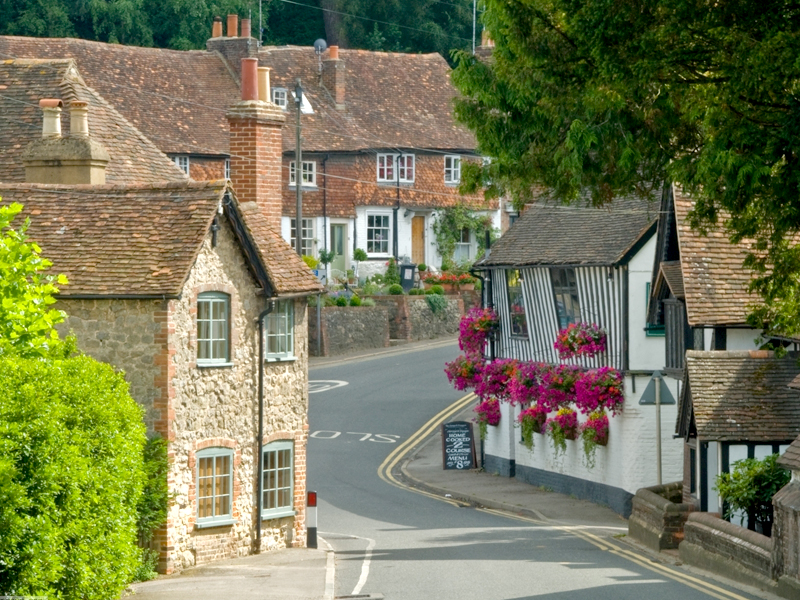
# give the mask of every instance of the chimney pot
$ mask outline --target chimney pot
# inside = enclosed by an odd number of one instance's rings
[[[89,133],[88,126],[88,103],[84,101],[72,101],[69,108],[70,112],[70,137],[88,137]]]
[[[227,37],[237,37],[238,31],[238,15],[234,14],[228,14],[227,17]]]
[[[241,62],[241,97],[243,101],[258,100],[259,88],[258,63],[258,59],[254,58],[244,58]]]
[[[222,37],[223,33],[222,20],[220,16],[215,16],[213,21],[212,28],[212,38]]]
[[[270,93],[270,67],[258,67],[258,99],[263,102],[271,102]]]
[[[333,45],[329,47],[329,57],[331,60],[335,60],[339,58],[338,54],[339,48],[337,45]]]
[[[42,108],[43,114],[43,123],[42,138],[57,138],[61,137],[61,123],[62,101],[58,99],[41,99],[38,105]]]
[[[251,37],[251,18],[243,18],[241,22],[241,37],[246,39]]]

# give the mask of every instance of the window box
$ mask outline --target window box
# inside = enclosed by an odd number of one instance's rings
[[[197,304],[197,366],[202,367],[213,367],[230,366],[230,295],[220,292],[205,292],[198,295]]]
[[[232,515],[233,495],[233,450],[226,448],[208,448],[198,452],[196,456],[197,466],[196,478],[197,484],[197,516],[196,527],[201,528],[225,526],[236,522]]]
[[[295,515],[293,503],[294,497],[294,486],[293,441],[285,440],[271,443],[263,447],[262,494],[262,519],[271,519]]]

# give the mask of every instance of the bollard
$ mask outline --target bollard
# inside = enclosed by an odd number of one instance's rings
[[[307,512],[306,516],[307,524],[307,548],[312,548],[316,549],[318,547],[317,542],[317,492],[313,491],[309,491],[307,494]]]

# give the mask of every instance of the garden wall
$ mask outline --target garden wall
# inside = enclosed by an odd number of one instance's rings
[[[320,342],[321,346],[320,356],[334,356],[361,350],[388,347],[390,338],[388,310],[385,306],[365,307],[341,307],[322,307],[320,322],[322,334]],[[317,331],[316,306],[309,309],[309,348],[312,356],[317,356]]]
[[[677,549],[684,536],[684,525],[693,509],[693,505],[681,503],[683,483],[679,481],[659,486],[654,486],[638,490],[632,501],[632,513],[628,523],[630,536],[655,551],[660,551],[666,549]]]
[[[784,487],[773,497],[774,512],[772,566],[772,577],[778,580],[779,594],[789,598],[800,598],[800,480],[794,479]]]
[[[382,306],[388,309],[390,339],[395,340],[414,341],[426,339],[432,339],[449,335],[455,335],[458,331],[461,317],[464,313],[464,300],[458,295],[446,295],[447,307],[441,313],[434,313],[430,308],[424,296],[374,296],[373,298],[378,306]]]

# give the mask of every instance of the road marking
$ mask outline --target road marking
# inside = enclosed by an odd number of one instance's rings
[[[395,444],[401,436],[392,434],[376,434],[361,432],[344,432],[347,435],[356,435],[361,436],[357,441],[361,442],[366,441],[377,443],[388,443]],[[310,434],[310,437],[317,439],[328,440],[332,440],[340,437],[343,432],[328,430],[318,430]]]
[[[334,439],[340,436],[341,432],[336,431],[324,430],[318,430],[309,435],[313,438],[324,439]],[[327,436],[319,435],[322,434],[332,434],[334,435]]]
[[[315,360],[310,363],[309,369],[323,369],[353,362],[361,363],[386,357],[390,357],[415,352],[428,350],[457,344],[457,340],[453,339],[447,339],[441,341],[413,347],[409,348],[400,347],[396,350],[381,351],[368,355],[358,355],[327,362],[323,360]]]
[[[327,391],[348,385],[350,382],[338,380],[313,380],[309,382],[309,394],[318,393]]]
[[[373,539],[355,535],[327,532],[323,532],[325,535],[343,538],[357,539],[364,540],[368,542],[365,552],[365,557],[362,563],[362,568],[359,580],[350,595],[353,596],[357,596],[360,592],[366,583],[369,575],[372,554],[376,543]],[[327,545],[333,550],[331,545],[326,542]]]
[[[332,545],[319,535],[317,540],[326,546],[326,565],[325,588],[323,600],[333,600],[335,596],[335,555]]]

